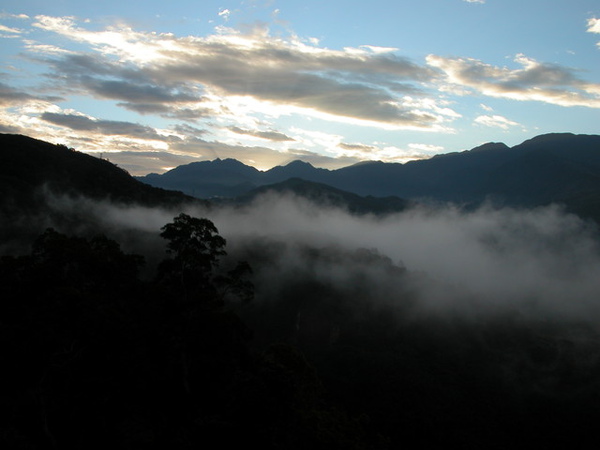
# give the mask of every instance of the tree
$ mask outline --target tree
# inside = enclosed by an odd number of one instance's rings
[[[211,272],[213,268],[217,266],[219,257],[226,255],[224,248],[226,244],[226,240],[218,234],[218,230],[210,220],[205,218],[196,218],[182,213],[171,223],[167,224],[161,228],[162,232],[160,236],[169,241],[168,251],[175,255],[174,259],[180,266],[182,270],[198,270],[204,274]]]
[[[251,272],[250,266],[243,262],[238,263],[236,267],[226,273],[217,273],[220,257],[227,255],[225,250],[226,240],[220,236],[214,223],[208,219],[192,217],[186,214],[182,213],[171,222],[162,227],[160,236],[169,241],[167,250],[173,257],[164,261],[160,264],[158,273],[159,281],[175,292],[179,291],[184,301],[194,298],[202,298],[207,303],[222,304],[226,296],[233,295],[244,300],[251,300],[253,293],[253,285],[244,279],[244,276]]]

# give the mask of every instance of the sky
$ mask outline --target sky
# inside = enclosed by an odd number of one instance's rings
[[[312,0],[176,1],[143,1],[3,0],[0,6],[0,133],[24,134],[108,159],[134,175],[157,174],[194,161],[233,158],[263,170],[299,159],[330,170],[368,160],[402,163],[443,153],[467,150],[487,142],[502,142],[512,146],[540,134],[555,132],[598,134],[600,130],[600,3],[596,0],[390,0],[324,2]]]

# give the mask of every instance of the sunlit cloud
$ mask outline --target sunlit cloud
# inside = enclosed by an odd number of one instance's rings
[[[231,13],[232,12],[228,9],[221,9],[218,14],[221,17],[226,21],[228,20]]]
[[[462,89],[467,89],[463,93],[479,93],[493,97],[506,98],[516,100],[538,101],[563,106],[583,106],[593,108],[600,108],[600,84],[584,82],[577,77],[574,70],[555,64],[541,63],[522,54],[518,54],[513,60],[522,67],[516,69],[494,66],[473,58],[449,58],[433,55],[427,56],[427,62],[433,67],[440,69],[445,75],[448,83],[455,85]]]
[[[475,123],[489,127],[498,128],[505,130],[509,129],[511,127],[518,126],[518,123],[510,120],[503,116],[499,115],[482,115],[473,120]]]
[[[19,29],[13,28],[0,24],[0,34],[3,33],[7,33],[17,35],[17,34],[21,34],[24,32],[23,31]],[[5,35],[4,35],[1,37],[10,37]]]
[[[375,143],[368,145],[357,143],[347,143],[341,142],[337,145],[342,150],[341,154],[354,158],[360,161],[378,161],[398,163],[404,163],[414,160],[427,159],[444,149],[443,147],[429,144],[411,143],[405,148],[401,148],[392,145],[381,143]]]
[[[440,153],[444,150],[443,146],[429,144],[415,143],[411,143],[407,146],[412,150],[414,150],[430,155],[432,155]]]
[[[596,18],[590,18],[587,23],[588,27],[587,32],[593,33],[600,34],[600,19]],[[600,40],[597,44],[597,45],[600,49]]]
[[[267,108],[280,105],[295,107],[336,121],[350,121],[367,126],[379,125],[400,128],[435,128],[441,118],[432,107],[427,112],[412,109],[401,94],[387,88],[402,81],[414,92],[417,87],[430,80],[435,74],[431,69],[396,55],[393,48],[370,46],[333,50],[307,43],[293,36],[287,39],[271,36],[268,29],[258,27],[244,34],[224,27],[219,28],[217,33],[206,37],[177,37],[171,34],[142,33],[125,26],[91,31],[78,26],[74,17],[36,16],[35,26],[78,42],[87,42],[96,51],[95,55],[81,55],[56,62],[69,76],[94,93],[113,98],[117,95],[131,95],[135,90],[126,89],[120,94],[115,92],[115,87],[135,85],[147,92],[169,91],[172,96],[206,92],[224,98],[231,96],[250,96]],[[84,58],[91,60],[82,65]]]

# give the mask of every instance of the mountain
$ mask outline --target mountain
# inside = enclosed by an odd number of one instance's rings
[[[278,183],[293,178],[300,178],[309,181],[324,183],[328,182],[331,172],[331,170],[316,168],[309,163],[297,160],[283,166],[277,166],[265,172],[264,173],[261,180],[263,184],[269,184]]]
[[[315,204],[326,207],[334,207],[345,210],[353,214],[385,214],[405,211],[412,203],[408,201],[394,196],[384,197],[362,196],[335,188],[325,184],[308,181],[294,177],[281,182],[258,187],[243,195],[229,201],[225,200],[223,203],[242,205],[249,203],[258,197],[271,192],[279,194],[289,194],[306,199]]]
[[[135,179],[124,170],[109,162],[68,148],[63,145],[57,145],[20,135],[0,134],[0,217],[0,244],[10,237],[39,234],[48,224],[48,217],[51,224],[68,224],[78,226],[91,220],[84,211],[73,210],[68,217],[56,210],[55,199],[61,197],[84,197],[94,200],[105,200],[125,204],[136,204],[150,207],[157,206],[173,206],[185,203],[206,204],[206,202],[179,193],[150,186]]]
[[[153,173],[143,177],[138,177],[138,180],[156,187],[181,191],[189,195],[200,198],[221,197],[233,197],[244,193],[260,185],[261,172],[253,167],[245,165],[234,159],[218,159],[211,161],[201,161],[179,166],[161,175]]]
[[[362,163],[335,170],[318,169],[307,163],[298,161],[263,172],[238,163],[227,162],[227,166],[235,166],[235,171],[224,169],[225,162],[220,160],[181,166],[165,174],[140,177],[141,181],[157,186],[180,190],[199,197],[224,196],[233,198],[260,186],[281,182],[291,178],[301,178],[307,181],[323,184],[362,196],[386,197],[391,196],[421,201],[450,202],[475,205],[490,200],[501,205],[528,207],[556,202],[563,203],[587,214],[597,214],[589,209],[590,202],[600,204],[600,135],[576,135],[568,133],[555,133],[538,136],[513,147],[500,143],[488,143],[466,151],[437,155],[428,160],[412,161],[404,164],[376,162]],[[582,198],[589,199],[582,203]]]
[[[104,199],[128,203],[137,203],[149,206],[170,204],[195,200],[178,192],[163,190],[138,181],[124,170],[109,162],[68,148],[63,145],[57,145],[20,135],[0,134],[0,188],[3,193],[3,202],[24,200],[33,197],[40,188],[44,187],[58,194],[75,194],[99,200]]]

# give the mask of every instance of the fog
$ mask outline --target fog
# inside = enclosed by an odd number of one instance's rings
[[[319,206],[304,199],[288,195],[265,194],[250,205],[240,207],[226,206],[207,209],[189,207],[186,214],[210,218],[227,241],[227,250],[231,258],[252,256],[264,262],[255,265],[255,282],[259,294],[305,274],[348,290],[359,279],[372,285],[366,289],[373,293],[386,290],[380,301],[395,302],[393,290],[408,289],[418,293],[420,308],[433,310],[458,309],[475,304],[477,308],[489,307],[489,311],[510,307],[534,314],[557,315],[595,320],[600,315],[600,254],[596,227],[554,206],[529,210],[499,209],[488,206],[466,212],[455,206],[417,207],[401,213],[381,217],[352,215],[341,209]],[[84,199],[49,198],[50,206],[64,216],[79,215],[119,241],[126,251],[145,254],[151,267],[154,261],[164,257],[164,243],[158,236],[160,228],[181,211],[115,205],[108,202],[92,202]],[[405,267],[410,276],[398,281],[398,271],[388,269]],[[306,255],[307,248],[318,250],[323,257],[316,260]],[[83,232],[86,226],[70,221],[76,232]],[[369,260],[365,254],[378,257]]]

